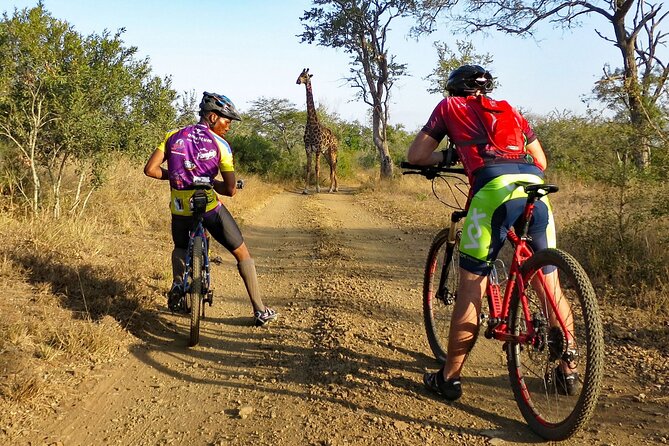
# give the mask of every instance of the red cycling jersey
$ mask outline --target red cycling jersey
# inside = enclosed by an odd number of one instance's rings
[[[446,136],[452,141],[487,141],[488,137],[485,129],[475,111],[467,102],[469,98],[454,96],[445,98],[434,109],[428,121],[422,129],[422,131],[440,142]],[[476,171],[485,166],[494,163],[494,159],[487,155],[490,151],[487,143],[471,144],[460,143],[456,145],[459,157],[471,183],[473,183]],[[517,110],[513,109],[521,129],[526,139],[526,143],[530,143],[536,139],[536,135],[527,121]],[[518,163],[527,163],[524,161],[514,161]]]

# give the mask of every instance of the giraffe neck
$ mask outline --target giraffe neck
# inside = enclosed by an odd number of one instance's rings
[[[318,124],[318,119],[314,103],[311,83],[310,81],[305,84],[306,88],[307,115],[307,124],[310,125]]]

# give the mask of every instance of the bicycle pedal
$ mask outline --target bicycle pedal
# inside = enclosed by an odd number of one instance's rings
[[[203,299],[204,302],[209,304],[210,308],[213,304],[213,291],[208,291],[210,292],[207,292],[206,298]]]

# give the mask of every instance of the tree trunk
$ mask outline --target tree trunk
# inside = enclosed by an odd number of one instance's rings
[[[376,105],[373,109],[372,123],[373,129],[373,140],[380,157],[380,175],[381,179],[388,179],[392,177],[393,173],[393,164],[391,156],[390,156],[387,142],[386,127],[387,123],[384,118],[385,115],[381,112],[381,105]]]
[[[95,189],[95,187],[91,187],[83,203],[80,207],[80,211],[78,215],[80,217],[82,216],[86,208],[90,198]]]
[[[32,200],[31,207],[33,214],[37,214],[39,207],[39,197],[41,185],[40,180],[35,163],[34,159],[31,159],[30,161],[33,184],[33,196]]]
[[[634,139],[635,145],[633,149],[634,162],[637,169],[644,170],[650,167],[651,159],[651,147],[648,136],[649,127],[647,124],[647,120],[638,110],[634,112],[631,111],[630,116],[631,122],[636,134]]]
[[[81,200],[82,189],[85,177],[87,173],[83,163],[80,170],[78,182],[74,199],[69,211],[71,215],[77,208]]]
[[[635,46],[636,42],[635,38],[628,36],[625,27],[625,14],[617,14],[614,18],[613,24],[617,43],[622,55],[624,63],[624,90],[627,97],[630,122],[636,134],[635,143],[633,150],[635,166],[639,169],[644,170],[650,167],[650,155],[651,149],[646,134],[647,120],[643,112],[643,102],[637,69],[638,69],[635,56]]]
[[[54,218],[60,218],[61,214],[61,193],[62,181],[67,158],[68,158],[66,154],[62,159],[58,168],[55,180],[53,186],[54,199],[54,203],[53,214]]]

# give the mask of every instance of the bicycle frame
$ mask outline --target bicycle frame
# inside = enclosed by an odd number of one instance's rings
[[[203,277],[204,281],[203,286],[203,294],[207,296],[210,286],[210,268],[208,242],[208,235],[203,225],[203,218],[201,214],[197,215],[194,215],[195,220],[192,228],[189,232],[189,239],[185,262],[185,266],[183,282],[186,294],[190,292],[191,287],[191,283],[189,282],[190,272],[192,269],[192,256],[194,243],[197,236],[200,236],[203,244],[203,263],[204,273]]]
[[[536,335],[536,327],[525,294],[525,290],[529,285],[521,271],[522,264],[532,256],[533,252],[528,243],[529,239],[527,235],[529,228],[529,223],[537,200],[553,191],[553,186],[534,185],[529,193],[522,216],[523,226],[519,235],[512,227],[507,233],[507,239],[513,246],[513,255],[510,268],[503,295],[500,284],[490,276],[498,276],[495,267],[489,276],[486,288],[486,294],[490,315],[481,315],[481,321],[486,320],[488,326],[485,332],[485,337],[490,339],[494,338],[500,341],[524,344],[530,342]],[[519,294],[527,330],[523,334],[515,335],[510,332],[509,321],[511,299],[514,290]],[[543,272],[539,271],[534,278],[545,292],[544,300],[550,305],[556,318],[556,322],[567,336],[567,341],[572,342],[571,333],[558,309],[555,299],[547,285],[546,278]],[[465,211],[456,211],[451,214],[451,226],[449,230],[449,239],[455,244],[458,222],[467,215]]]
[[[515,401],[531,429],[547,440],[565,440],[582,428],[594,412],[602,379],[603,359],[603,329],[599,318],[596,295],[586,273],[576,259],[565,251],[552,247],[533,252],[529,228],[536,202],[557,189],[557,185],[516,182],[514,187],[522,187],[527,195],[521,215],[506,235],[513,251],[507,267],[499,257],[491,266],[484,289],[489,309],[480,312],[476,330],[462,328],[462,306],[457,303],[463,298],[466,306],[479,305],[472,295],[458,297],[458,293],[470,288],[471,283],[461,284],[459,244],[463,233],[461,222],[466,216],[467,205],[462,205],[462,197],[468,195],[459,178],[449,182],[450,174],[462,174],[460,170],[445,166],[419,166],[403,163],[404,174],[419,174],[432,181],[433,193],[442,204],[455,210],[451,215],[450,224],[435,235],[428,252],[423,285],[423,316],[428,341],[435,358],[441,362],[447,361],[451,334],[466,331],[473,335],[466,354],[471,351],[485,321],[484,337],[502,342]],[[442,200],[435,189],[436,178],[445,180],[453,201]]]

